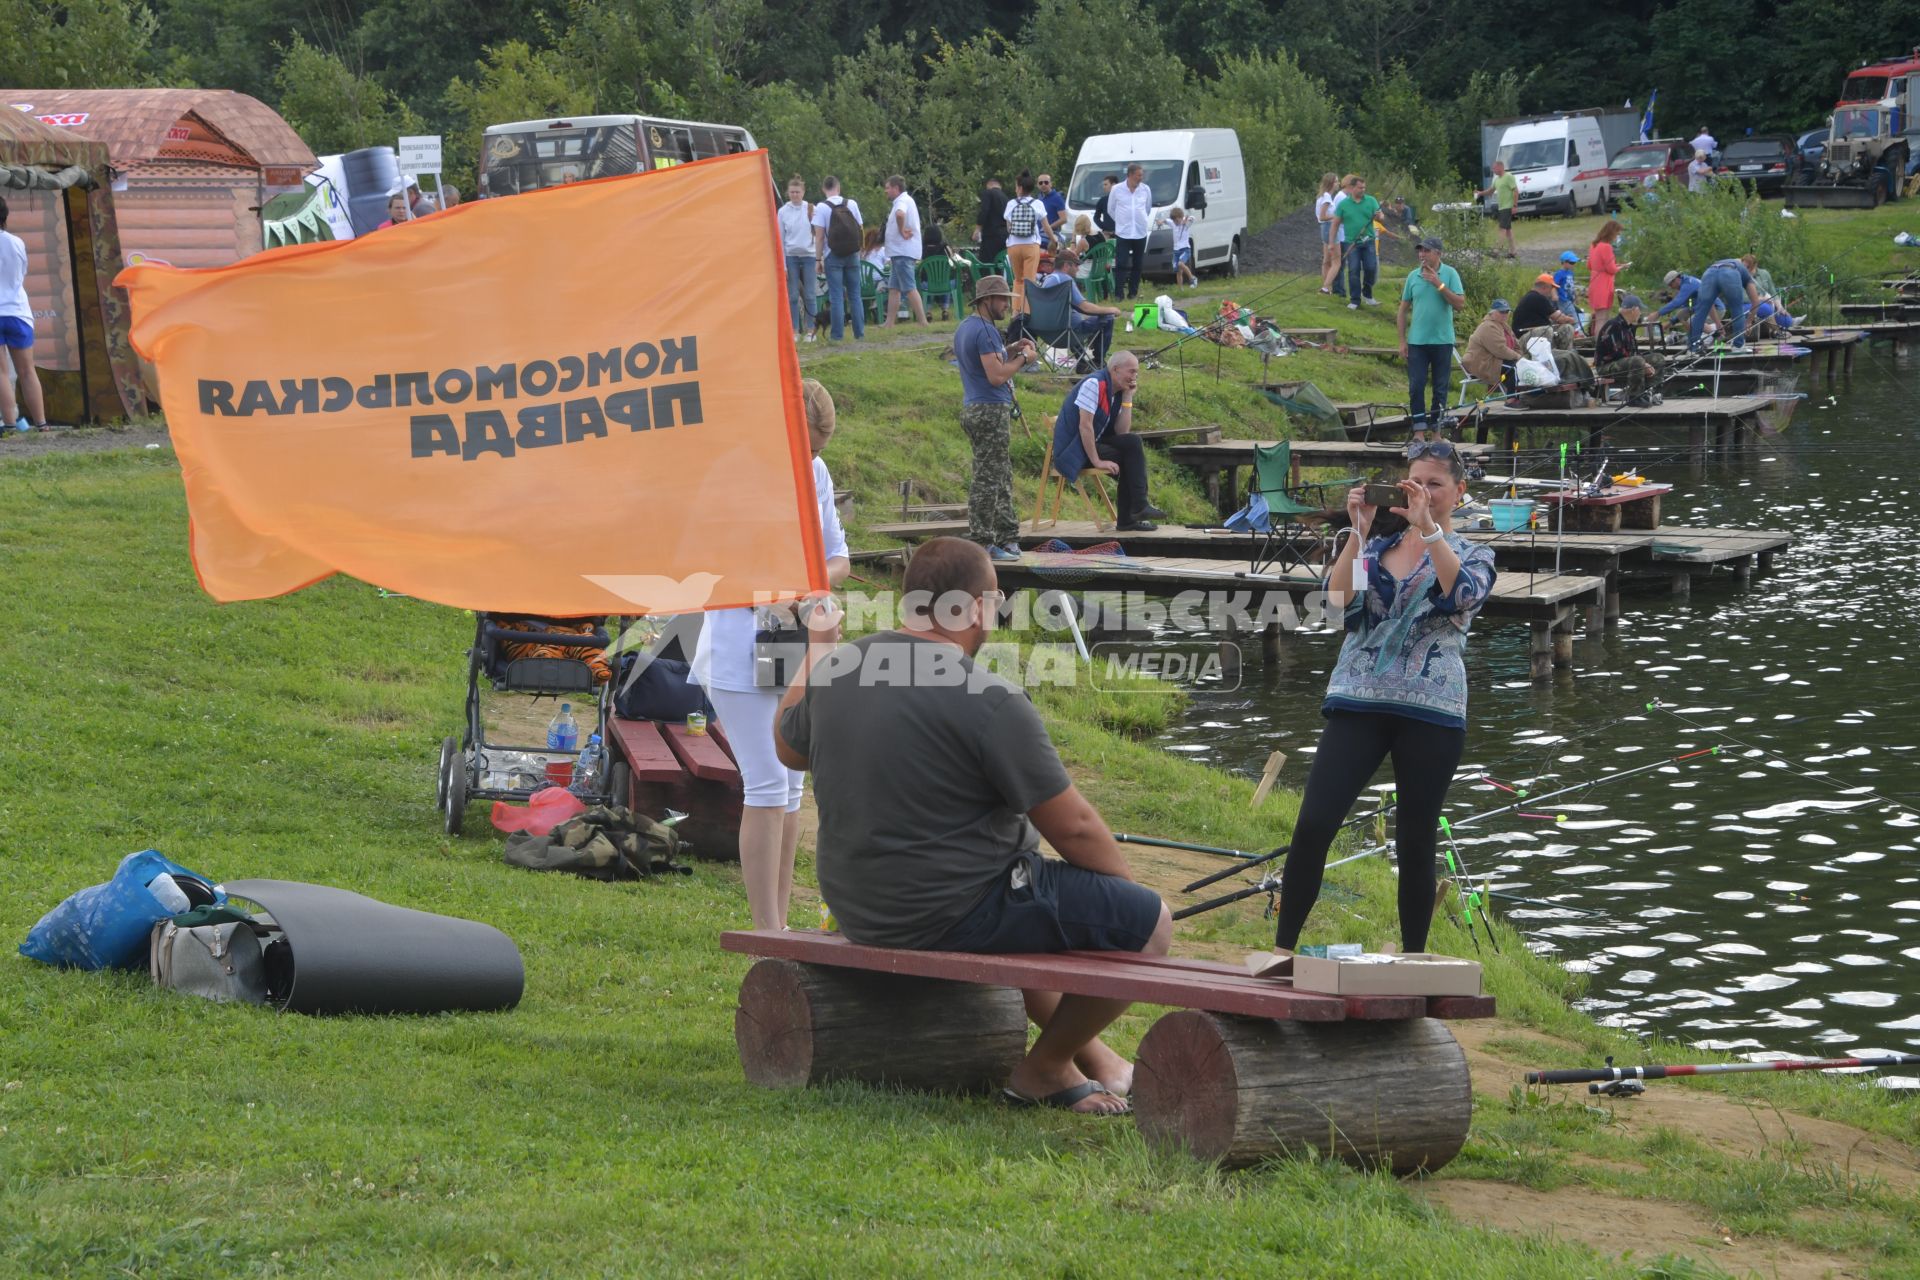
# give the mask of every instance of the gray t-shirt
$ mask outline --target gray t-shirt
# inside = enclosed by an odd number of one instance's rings
[[[977,313],[964,319],[955,330],[954,348],[964,392],[963,404],[1012,404],[1014,392],[1011,383],[995,386],[987,378],[982,363],[982,354],[1006,355],[1004,340],[998,329],[988,320]]]
[[[1015,855],[1038,848],[1038,835],[1025,816],[1029,810],[1062,794],[1071,784],[1036,709],[1019,688],[979,667],[949,643],[885,631],[842,646],[815,666],[804,697],[780,720],[783,739],[810,758],[820,819],[815,864],[822,892],[845,936],[859,943],[900,948],[931,948],[994,886]]]

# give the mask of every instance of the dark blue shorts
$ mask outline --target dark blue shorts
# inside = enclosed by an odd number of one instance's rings
[[[12,349],[31,349],[34,344],[35,333],[31,323],[16,317],[0,317],[0,347]]]
[[[1163,910],[1159,895],[1138,884],[1030,853],[1017,856],[995,886],[930,949],[980,953],[1020,954],[1081,950],[1140,951],[1150,939]]]

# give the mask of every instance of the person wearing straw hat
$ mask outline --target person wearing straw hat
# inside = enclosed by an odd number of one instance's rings
[[[1013,377],[1032,358],[1036,348],[1030,338],[1021,338],[1008,348],[996,323],[1005,319],[1013,303],[1013,292],[1003,277],[988,273],[973,286],[972,313],[956,328],[953,347],[963,389],[961,423],[972,445],[973,463],[968,506],[970,539],[984,547],[993,561],[1017,560],[1019,527],[1013,503],[1009,437],[1014,410]]]

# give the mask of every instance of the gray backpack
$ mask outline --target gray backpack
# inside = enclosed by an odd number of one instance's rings
[[[150,934],[150,974],[158,987],[214,1000],[265,1004],[268,999],[267,968],[258,925],[237,911],[213,908],[157,923]],[[207,923],[191,923],[196,917],[228,917]]]

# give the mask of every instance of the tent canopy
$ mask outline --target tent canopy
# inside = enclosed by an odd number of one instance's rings
[[[176,131],[190,115],[262,167],[292,166],[307,171],[318,164],[312,151],[274,110],[250,96],[228,90],[160,89],[0,89],[5,101],[23,107],[31,116],[53,119],[56,132],[74,131],[106,144],[114,169],[125,171],[184,141]]]
[[[72,186],[90,187],[104,182],[109,162],[109,148],[97,141],[49,126],[22,112],[0,109],[0,187],[54,189]]]

